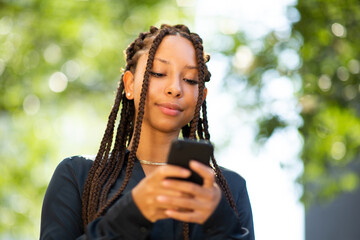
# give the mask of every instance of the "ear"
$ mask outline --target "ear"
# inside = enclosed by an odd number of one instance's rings
[[[203,97],[202,102],[204,102],[206,98],[207,94],[207,89],[205,86],[203,92]]]
[[[130,71],[126,71],[124,74],[123,79],[125,90],[125,94],[127,99],[130,100],[134,99],[134,76],[132,72]]]

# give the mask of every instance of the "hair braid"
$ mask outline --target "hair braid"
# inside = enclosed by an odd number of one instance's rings
[[[122,155],[126,152],[120,150],[125,147],[127,138],[125,129],[129,123],[128,122],[128,116],[130,113],[129,109],[130,101],[126,101],[125,93],[123,95],[123,106],[121,112],[121,116],[117,131],[114,148],[110,156],[109,164],[106,170],[107,170],[102,179],[101,184],[102,186],[105,182],[105,180],[108,180],[103,188],[100,198],[100,206],[104,205],[107,199],[107,195],[111,187],[114,183],[117,177],[119,171],[124,163]],[[120,159],[119,162],[115,160]]]
[[[158,34],[154,40],[153,44],[150,49],[143,81],[142,88],[140,95],[139,109],[135,124],[134,133],[132,144],[129,156],[126,170],[125,174],[125,178],[120,188],[116,194],[98,211],[97,216],[102,215],[115,200],[117,200],[126,187],[128,183],[131,176],[135,161],[136,157],[136,153],[139,143],[141,131],[141,127],[144,114],[145,110],[145,101],[149,84],[149,78],[153,63],[155,53],[163,38],[169,31],[165,29]]]
[[[121,100],[121,95],[124,91],[124,85],[121,77],[121,79],[114,105],[109,116],[107,126],[96,157],[91,169],[89,171],[85,184],[82,197],[82,219],[85,227],[89,222],[95,218],[94,212],[99,208],[99,192],[100,192],[105,181],[107,181],[105,186],[110,183],[107,180],[108,176],[108,172],[112,172],[110,178],[114,177],[114,172],[112,168],[116,167],[121,168],[122,164],[118,164],[124,161],[124,154],[118,154],[121,153],[125,153],[126,140],[130,141],[132,136],[133,124],[133,115],[127,118],[131,119],[127,127],[124,127],[125,131],[124,132],[125,140],[124,144],[121,144],[120,149],[114,147],[112,152],[113,158],[109,160],[109,153],[112,145],[113,133],[117,112],[118,112]],[[156,28],[152,28],[150,32],[140,34],[138,39],[129,45],[126,51],[126,60],[127,64],[125,70],[131,70],[131,68],[135,69],[138,56],[135,55],[143,48],[146,48],[149,43],[144,43],[143,40],[156,32]],[[129,113],[134,114],[135,110],[132,101],[127,100],[123,94],[123,103],[128,103],[129,107]],[[116,161],[116,165],[112,164],[114,159]],[[120,157],[119,162],[114,158]],[[122,128],[117,130],[121,131]],[[104,197],[100,197],[100,198],[104,199]]]
[[[99,199],[100,201],[99,195],[102,187],[101,182],[100,176],[106,169],[106,168],[109,164],[109,153],[111,148],[114,128],[114,126],[116,119],[117,114],[121,100],[121,94],[122,90],[124,87],[123,83],[121,81],[116,98],[117,100],[113,107],[114,110],[112,115],[110,117],[111,120],[108,122],[114,122],[111,126],[111,130],[107,146],[105,150],[105,153],[103,157],[101,165],[97,170],[94,175],[94,179],[96,182],[96,184],[93,184],[91,189],[90,190],[90,194],[89,198],[91,201],[91,205],[89,211],[88,209],[88,214],[91,216],[95,215],[97,210],[99,207]]]
[[[215,159],[214,154],[211,154],[211,159],[218,183],[223,191],[230,205],[233,209],[235,212],[238,216],[238,212],[235,201],[228,185],[227,181],[223,175],[222,172]],[[210,134],[208,130],[207,111],[206,101],[204,101],[202,105],[203,120],[205,139],[209,140],[210,142]]]
[[[115,102],[111,111],[106,129],[103,138],[101,142],[100,147],[94,162],[88,174],[85,184],[82,196],[82,217],[85,227],[92,217],[90,210],[93,208],[93,202],[91,198],[92,188],[92,182],[96,181],[97,179],[96,173],[98,168],[103,166],[107,160],[109,150],[111,146],[113,131],[116,118],[121,99],[120,96],[124,88],[124,86],[121,82],[118,87],[117,92],[115,99]]]
[[[203,140],[204,139],[203,126],[203,122],[202,118],[199,118],[199,120],[197,130],[197,134],[200,140]]]
[[[199,81],[198,94],[198,98],[193,119],[190,126],[190,133],[189,138],[196,138],[195,134],[200,114],[200,110],[203,99],[203,93],[205,86],[205,69],[204,54],[202,45],[201,40],[198,36],[197,34],[191,34],[190,37],[195,49],[196,56],[199,69],[198,74]]]
[[[96,188],[96,190],[99,194],[101,191],[99,207],[100,206],[104,204],[103,200],[104,198],[103,194],[104,190],[100,190],[106,187],[109,181],[107,181],[109,177],[113,172],[114,166],[119,162],[115,160],[118,158],[119,149],[119,145],[122,145],[124,141],[124,128],[123,126],[127,123],[124,123],[125,117],[128,111],[127,110],[129,105],[129,101],[127,101],[123,93],[122,98],[122,102],[123,102],[121,111],[120,120],[117,130],[114,147],[110,155],[109,154],[109,159],[106,165],[104,170],[99,177],[99,181],[98,188]],[[105,186],[101,187],[103,186],[105,182],[107,182]],[[105,198],[106,200],[106,195]]]
[[[132,100],[130,103],[129,101],[130,108],[128,112],[129,112],[128,116],[126,117],[128,118],[127,121],[129,124],[127,126],[127,132],[126,137],[127,141],[125,141],[129,144],[131,141],[134,129],[134,120],[135,112],[134,103]],[[124,146],[126,147],[129,145]]]
[[[189,240],[190,238],[190,232],[189,225],[188,223],[184,223],[182,224],[183,236],[184,240]]]
[[[208,126],[207,113],[207,104],[205,99],[202,104],[202,109],[203,121],[202,119],[203,125],[203,130],[205,137],[205,139],[210,140],[210,134],[208,130]]]
[[[132,125],[134,110],[133,101],[126,100],[126,104],[128,107],[123,109],[124,113],[126,113],[119,125],[118,129],[118,133],[123,133],[119,139],[119,141],[115,143],[114,149],[113,151],[114,153],[112,157],[116,160],[117,158],[116,164],[112,170],[110,177],[108,181],[105,185],[101,197],[101,208],[105,205],[107,198],[109,192],[111,188],[115,183],[120,172],[124,164],[125,157],[126,151],[121,149],[126,149],[126,141],[130,141],[133,130]],[[123,98],[126,99],[125,95],[124,93]]]

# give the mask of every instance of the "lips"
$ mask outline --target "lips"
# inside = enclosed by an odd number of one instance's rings
[[[181,113],[183,110],[178,104],[170,103],[162,103],[160,104],[156,104],[162,112],[163,113],[166,115],[173,116],[175,116]]]

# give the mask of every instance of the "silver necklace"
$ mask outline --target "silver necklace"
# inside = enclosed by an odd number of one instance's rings
[[[167,163],[165,162],[154,162],[143,160],[139,160],[139,162],[146,165],[150,165],[161,166],[167,165]]]

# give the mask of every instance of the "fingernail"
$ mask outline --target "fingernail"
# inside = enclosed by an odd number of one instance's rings
[[[173,211],[169,210],[167,210],[166,209],[165,214],[171,216]]]
[[[190,171],[186,169],[182,169],[184,170],[181,170],[182,175],[189,175],[190,173]]]
[[[200,166],[200,163],[194,160],[191,160],[190,163],[191,164],[195,166],[196,167]]]
[[[164,202],[166,199],[166,197],[161,195],[159,196],[157,196],[157,200],[161,202]]]
[[[166,180],[163,180],[162,183],[163,186],[169,186],[170,184],[170,182]]]

